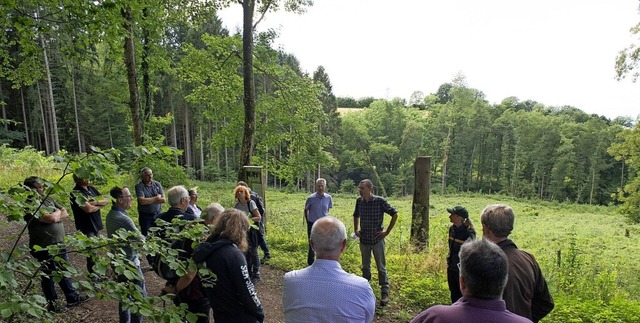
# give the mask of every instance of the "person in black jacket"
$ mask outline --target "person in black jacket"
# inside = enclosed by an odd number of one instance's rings
[[[204,242],[195,247],[193,258],[198,265],[204,262],[204,266],[211,271],[210,275],[201,274],[202,283],[212,309],[215,322],[220,323],[231,322],[236,323],[251,322],[264,322],[264,312],[253,283],[251,281],[244,252],[249,248],[246,236],[249,226],[248,218],[243,212],[236,209],[226,209],[222,215],[216,218],[210,237]]]
[[[462,244],[469,239],[473,240],[476,236],[475,230],[471,221],[467,210],[461,206],[456,206],[447,210],[450,215],[449,217],[452,224],[449,230],[448,245],[449,243],[449,253],[447,257],[447,274],[449,290],[450,290],[451,302],[454,303],[463,296],[459,284],[459,254]]]

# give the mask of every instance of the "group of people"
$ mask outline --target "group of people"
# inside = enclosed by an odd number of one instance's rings
[[[166,283],[163,292],[175,295],[175,304],[185,303],[189,311],[198,315],[198,322],[208,322],[211,308],[216,322],[263,322],[264,313],[254,285],[260,278],[260,264],[271,257],[264,236],[264,201],[243,182],[238,182],[234,190],[235,206],[226,210],[218,203],[209,204],[204,210],[197,205],[198,193],[181,185],[172,187],[165,193],[161,184],[153,179],[152,169],[143,168],[135,188],[140,230],[136,227],[128,213],[134,197],[127,186],[111,188],[112,207],[106,216],[106,232],[110,238],[124,230],[140,241],[153,232],[158,219],[169,222],[176,218],[211,225],[212,230],[205,241],[195,246],[187,238],[179,244],[181,259],[191,258],[211,271],[212,275],[199,275],[197,269]],[[326,192],[326,179],[318,178],[315,187],[316,191],[307,198],[304,209],[309,244],[306,268],[285,273],[282,302],[286,322],[372,322],[377,301],[370,284],[372,253],[377,268],[380,291],[379,306],[386,306],[389,302],[389,281],[386,269],[385,240],[397,222],[398,212],[383,198],[373,194],[373,184],[368,178],[361,181],[353,215],[354,238],[358,237],[362,263],[362,277],[347,273],[340,266],[339,260],[347,245],[347,231],[344,223],[328,214],[333,205],[331,195]],[[554,304],[539,266],[532,255],[518,249],[508,237],[513,229],[515,214],[507,205],[489,205],[481,213],[483,239],[478,240],[467,210],[462,205],[448,209],[451,223],[448,240],[447,276],[452,306],[433,306],[416,316],[412,322],[475,322],[480,318],[487,322],[537,322],[553,309]],[[50,311],[60,311],[52,274],[61,266],[56,257],[67,258],[64,248],[55,256],[40,248],[62,243],[65,232],[61,221],[69,216],[66,209],[45,195],[43,180],[34,176],[26,179],[23,184],[38,193],[31,198],[46,207],[41,216],[24,215],[28,225],[32,255],[42,263],[42,288]],[[76,185],[70,198],[77,230],[88,236],[96,236],[103,228],[100,210],[109,203],[87,180],[74,176]],[[118,246],[127,263],[135,265],[138,275],[133,279],[120,275],[117,281],[133,283],[131,298],[146,295],[142,266],[136,251],[130,244]],[[69,278],[61,277],[59,284],[66,297],[68,308],[89,299],[75,290]],[[142,316],[130,312],[126,300],[119,303],[120,322],[141,322]],[[90,255],[87,259],[87,269],[91,279],[101,280],[94,272],[94,261]],[[383,225],[385,212],[391,217],[386,230]],[[157,256],[147,255],[148,264],[154,264]],[[257,248],[262,248],[266,255],[260,260]],[[169,210],[161,212],[164,202],[169,202]]]
[[[537,322],[553,310],[554,302],[549,292],[546,281],[537,262],[531,254],[518,249],[514,242],[508,238],[514,228],[515,216],[513,209],[506,205],[495,204],[485,207],[481,214],[483,239],[475,240],[476,234],[467,210],[462,205],[447,209],[452,224],[449,230],[449,253],[447,257],[447,274],[452,306],[439,305],[429,308],[415,317],[411,323],[446,322]]]

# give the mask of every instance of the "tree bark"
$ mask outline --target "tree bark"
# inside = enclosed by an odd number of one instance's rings
[[[124,59],[127,71],[127,77],[130,97],[129,104],[133,127],[134,145],[139,146],[143,144],[142,131],[142,121],[140,116],[139,97],[137,82],[137,70],[135,60],[134,31],[133,20],[130,5],[120,11],[124,19],[124,26],[126,33],[124,41]]]
[[[44,60],[46,73],[47,77],[47,95],[49,104],[49,108],[51,127],[51,133],[52,153],[58,152],[60,149],[58,133],[57,124],[55,104],[53,94],[53,87],[47,52],[43,36],[40,36],[40,40],[43,51]]]
[[[243,14],[243,58],[244,96],[243,100],[245,116],[243,137],[241,150],[240,163],[238,171],[238,180],[246,180],[246,175],[243,166],[250,165],[254,147],[255,123],[255,89],[253,67],[253,19],[256,1],[254,0],[242,0]]]
[[[189,110],[187,106],[183,107],[184,111],[184,150],[185,162],[185,166],[189,167],[193,167],[192,160],[192,156],[191,131],[189,119]]]
[[[28,121],[26,112],[26,108],[24,98],[24,92],[22,86],[20,89],[21,98],[21,102],[23,117],[24,127],[25,131],[26,145],[30,147],[30,142],[28,125]]]
[[[70,72],[71,76],[72,88],[72,94],[73,106],[75,118],[76,131],[77,135],[78,147],[78,152],[81,153],[83,152],[83,148],[82,146],[80,129],[78,113],[77,100],[75,88],[75,75],[73,65]]]
[[[47,125],[46,118],[45,108],[43,103],[42,96],[39,85],[39,82],[36,82],[36,86],[37,90],[40,109],[42,121],[43,131],[45,146],[45,152],[48,156],[50,154],[50,150],[48,134],[48,129]]]
[[[200,124],[199,127],[199,166],[200,166],[198,174],[199,174],[198,178],[201,180],[204,180],[204,144],[202,124]]]
[[[153,113],[153,109],[152,94],[150,83],[149,59],[150,53],[150,48],[149,31],[145,24],[143,28],[143,43],[142,58],[141,67],[143,79],[143,88],[145,99],[145,104],[143,116],[145,122],[149,121]],[[148,8],[144,7],[142,11],[144,21],[148,19]],[[144,129],[144,122],[143,124],[143,131]]]

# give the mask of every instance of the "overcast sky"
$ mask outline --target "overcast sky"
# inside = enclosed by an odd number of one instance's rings
[[[530,99],[548,106],[570,105],[587,112],[609,117],[628,116],[635,119],[640,113],[640,83],[633,83],[629,80],[616,81],[614,67],[617,53],[637,40],[628,32],[640,19],[638,0],[543,0],[533,1],[511,0],[440,0],[317,0],[303,15],[281,12],[268,14],[258,27],[259,32],[274,27],[280,34],[276,44],[299,59],[303,69],[311,75],[319,65],[324,66],[331,80],[335,96],[388,98],[401,97],[408,100],[414,91],[421,91],[426,95],[436,92],[441,83],[450,82],[457,73],[465,74],[468,86],[483,91],[490,103],[500,103],[505,97],[514,96],[522,101]],[[220,17],[232,33],[241,28],[242,7],[238,4],[221,12]]]

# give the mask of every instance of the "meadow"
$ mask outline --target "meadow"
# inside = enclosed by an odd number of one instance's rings
[[[462,204],[468,209],[479,236],[481,236],[480,213],[486,205],[496,203],[508,204],[514,208],[516,215],[515,229],[511,237],[520,248],[533,254],[540,264],[556,303],[556,307],[543,322],[640,322],[640,226],[629,222],[612,207],[581,205],[517,199],[498,195],[464,194],[443,196],[435,194],[430,197],[430,214],[429,247],[423,251],[414,251],[409,241],[412,197],[389,197],[388,201],[399,210],[399,219],[393,231],[387,238],[387,263],[391,286],[392,305],[401,310],[389,313],[394,321],[406,321],[422,310],[434,304],[447,304],[449,299],[446,278],[447,231],[450,224],[446,208]],[[265,198],[267,210],[267,240],[272,253],[271,265],[286,271],[306,267],[306,226],[303,220],[303,208],[308,192],[267,189]],[[14,151],[12,155],[0,155],[0,187],[5,188],[21,183],[25,177],[35,174],[54,182],[61,176],[60,166],[47,157],[42,157],[37,154]],[[199,188],[199,202],[202,207],[211,202],[218,202],[227,207],[232,206],[233,181],[212,183],[193,181],[185,186]],[[329,187],[334,206],[330,213],[344,222],[349,232],[353,229],[353,212],[356,195],[355,186],[352,194],[332,193],[335,188]],[[341,260],[343,268],[349,272],[360,274],[360,256],[356,240],[350,240]],[[133,187],[138,178],[126,175],[116,180]],[[60,182],[61,186],[70,190],[73,186],[69,175]],[[375,279],[372,283],[375,294],[380,293]],[[107,193],[109,188],[98,186],[100,192]],[[68,203],[62,194],[59,200]]]

